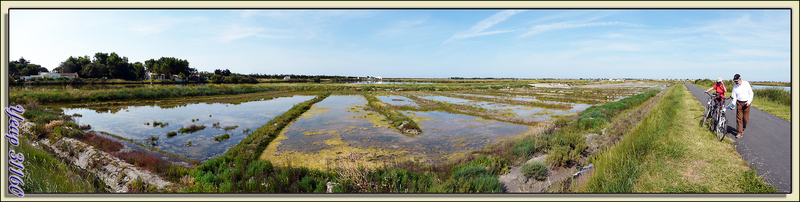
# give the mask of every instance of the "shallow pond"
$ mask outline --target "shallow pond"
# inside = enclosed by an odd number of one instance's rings
[[[378,98],[379,98],[381,102],[391,105],[395,105],[399,106],[403,105],[415,107],[418,106],[416,102],[412,99],[400,96],[374,96]]]
[[[534,102],[539,102],[555,104],[567,104],[572,106],[572,108],[568,110],[560,110],[562,111],[566,111],[566,113],[574,113],[582,111],[589,107],[594,106],[590,104],[582,104],[569,102],[547,101],[537,99],[533,96],[521,95],[497,96],[488,95],[474,94],[458,94],[460,95],[471,96],[475,96],[488,98],[507,99],[523,101]]]
[[[276,163],[285,165],[290,164],[322,169],[358,164],[370,167],[374,167],[393,162],[407,160],[429,163],[441,162],[455,155],[481,148],[487,144],[501,138],[517,135],[528,130],[528,126],[519,125],[483,119],[477,117],[440,112],[402,112],[414,119],[423,130],[423,135],[407,136],[390,127],[383,119],[383,115],[370,111],[365,111],[363,106],[368,103],[362,96],[330,96],[312,107],[308,112],[285,129],[262,153],[261,158]]]
[[[80,108],[64,108],[64,113],[71,115],[77,113],[83,117],[76,117],[78,124],[90,124],[93,130],[106,132],[145,144],[151,136],[158,137],[156,148],[197,161],[204,161],[222,154],[231,147],[237,144],[248,134],[265,124],[273,118],[289,110],[293,105],[313,98],[314,96],[299,95],[291,97],[282,97],[269,100],[246,102],[239,104],[188,104],[184,106],[165,108],[154,106],[133,106],[127,107],[114,113],[100,113],[94,109]],[[193,124],[206,126],[206,128],[192,133],[180,133],[179,128]],[[214,137],[226,134],[231,134],[228,140],[215,141]],[[169,124],[163,127],[154,125],[154,121]],[[178,133],[173,137],[168,137],[167,133],[174,131]],[[212,127],[217,121],[220,127]],[[191,140],[191,146],[185,145]]]
[[[772,89],[770,88],[780,89],[786,91],[791,91],[791,86],[775,86],[757,85],[752,85],[752,88],[755,89]],[[730,88],[732,88],[731,86]]]
[[[345,82],[348,84],[433,84],[435,83],[423,82],[391,82],[373,81],[360,81],[356,82]]]
[[[447,102],[454,104],[467,105],[496,111],[506,117],[513,118],[521,118],[525,120],[536,121],[543,121],[551,119],[553,115],[561,115],[575,112],[572,110],[548,109],[544,108],[508,104],[491,102],[470,100],[458,98],[437,95],[417,94],[424,99]]]

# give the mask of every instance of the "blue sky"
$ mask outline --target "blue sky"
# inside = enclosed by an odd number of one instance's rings
[[[174,57],[188,60],[191,67],[204,71],[226,68],[238,73],[334,75],[422,78],[476,77],[555,78],[718,78],[730,79],[737,73],[747,80],[762,81],[790,81],[790,10],[698,10],[644,10],[576,9],[554,10],[394,10],[128,10],[26,10],[12,9],[9,13],[9,47],[10,61],[24,57],[51,70],[70,56],[92,55],[97,52],[116,52],[134,62],[163,57]]]

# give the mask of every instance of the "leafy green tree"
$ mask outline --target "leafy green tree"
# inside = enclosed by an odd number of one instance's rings
[[[24,65],[26,65],[30,63],[31,62],[25,59],[23,58],[25,57],[21,57],[21,58],[17,60],[17,63]]]
[[[133,70],[133,66],[129,63],[127,57],[122,57],[117,54],[113,52],[105,60],[107,69],[108,68],[110,78],[130,80],[134,80],[136,76]]]
[[[9,68],[8,72],[9,76],[14,77],[20,74],[18,72],[19,70],[19,68],[17,66],[17,62],[12,62],[14,61],[10,62],[9,62],[8,66]]]
[[[95,53],[94,57],[94,61],[92,62],[105,65],[106,63],[106,61],[109,56],[109,54],[105,53],[97,52],[99,53]]]
[[[211,81],[215,83],[221,83],[223,80],[223,76],[216,74],[211,77]]]
[[[178,77],[182,79],[184,82],[187,81],[188,76],[184,73],[182,72],[180,73],[179,73]]]
[[[140,62],[137,62],[133,64],[133,71],[135,75],[135,80],[141,80],[145,78],[146,78],[146,73],[144,65]]]
[[[83,77],[90,78],[101,78],[107,75],[108,75],[108,69],[105,65],[96,63],[92,63],[88,64],[82,69],[81,74]]]
[[[68,59],[61,63],[58,67],[53,70],[54,72],[69,73],[77,73],[81,72],[82,68],[82,67],[91,62],[88,56],[80,57],[76,57],[70,56]]]
[[[39,71],[40,72],[48,72],[48,70],[47,69],[36,64],[27,64],[19,73],[19,75],[26,76],[33,75],[37,75]]]

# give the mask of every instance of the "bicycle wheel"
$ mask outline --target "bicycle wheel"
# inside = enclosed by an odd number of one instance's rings
[[[720,114],[720,117],[717,125],[716,132],[717,138],[721,141],[723,140],[726,133],[727,126],[726,121],[726,117],[725,119],[724,114]]]
[[[700,126],[704,126],[706,123],[706,122],[709,117],[711,110],[711,105],[707,105],[703,116],[702,118],[702,122],[701,122]]]

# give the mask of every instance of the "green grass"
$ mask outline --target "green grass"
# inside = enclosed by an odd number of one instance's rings
[[[659,91],[654,90],[650,91],[619,100],[619,101],[591,107],[580,113],[576,121],[570,121],[572,117],[564,117],[560,118],[555,121],[560,130],[553,132],[539,135],[535,137],[514,142],[511,151],[518,156],[526,160],[538,153],[547,153],[546,162],[556,167],[567,167],[581,163],[581,158],[587,153],[587,143],[583,133],[593,132],[603,126],[607,125],[608,120],[616,116],[623,111],[629,109],[636,107],[647,101],[656,95]]]
[[[769,186],[753,174],[747,178],[747,172],[751,171],[747,164],[735,150],[730,140],[718,141],[714,135],[697,125],[703,111],[685,87],[678,86],[671,89],[639,124],[616,145],[593,159],[595,170],[580,192],[601,193],[697,193],[749,193],[753,190],[770,191]]]
[[[621,112],[643,103],[656,95],[660,91],[652,90],[650,91],[622,99],[616,102],[608,103],[603,105],[590,107],[580,113],[580,118],[578,122],[579,127],[583,129],[592,129],[606,122]]]
[[[546,165],[540,162],[534,162],[530,163],[527,163],[520,167],[520,171],[522,172],[524,176],[528,177],[532,177],[537,180],[543,180],[547,178],[548,173]]]
[[[414,135],[422,133],[422,131],[416,122],[410,118],[386,105],[386,104],[382,102],[376,97],[368,93],[364,93],[363,95],[368,102],[369,109],[377,112],[385,116],[387,121],[390,121],[392,126],[393,126],[401,132],[405,134],[414,134]]]
[[[9,91],[9,102],[19,102],[25,99],[31,99],[43,103],[62,103],[91,102],[152,99],[199,96],[240,94],[270,91],[290,91],[294,92],[305,91],[366,91],[375,90],[382,91],[386,89],[399,89],[411,91],[418,91],[422,90],[433,91],[437,89],[444,90],[489,89],[497,89],[507,87],[525,85],[520,83],[508,83],[499,82],[495,83],[442,84],[431,85],[425,84],[320,84],[237,84],[233,85],[225,84],[209,84],[197,86],[146,86],[131,88],[105,88],[93,89],[71,88],[67,90],[40,90],[26,91],[20,86]]]
[[[94,175],[75,166],[64,162],[58,158],[45,151],[34,147],[30,144],[31,140],[27,138],[31,135],[30,134],[20,135],[19,146],[8,148],[16,151],[14,152],[23,154],[25,158],[24,163],[25,168],[23,172],[25,176],[21,178],[25,184],[22,188],[26,194],[31,193],[107,193],[104,183]]]
[[[792,122],[791,115],[791,105],[786,105],[777,103],[773,101],[765,99],[761,97],[754,97],[754,99],[751,103],[752,106],[756,108],[771,114],[788,121]]]
[[[261,153],[274,138],[279,134],[281,130],[305,112],[310,109],[312,105],[326,98],[332,92],[325,92],[310,100],[297,104],[281,115],[272,119],[266,124],[256,130],[230,149],[222,156],[207,161],[190,172],[190,175],[196,179],[197,183],[181,190],[185,192],[314,192],[319,191],[317,187],[309,187],[303,188],[299,187],[304,176],[314,176],[315,179],[332,177],[325,173],[304,168],[285,168],[272,170],[272,163],[257,159]],[[246,170],[268,169],[272,172],[245,172]],[[261,183],[270,183],[277,186],[264,187]],[[241,179],[254,179],[248,183]],[[308,178],[304,183],[308,185]]]

